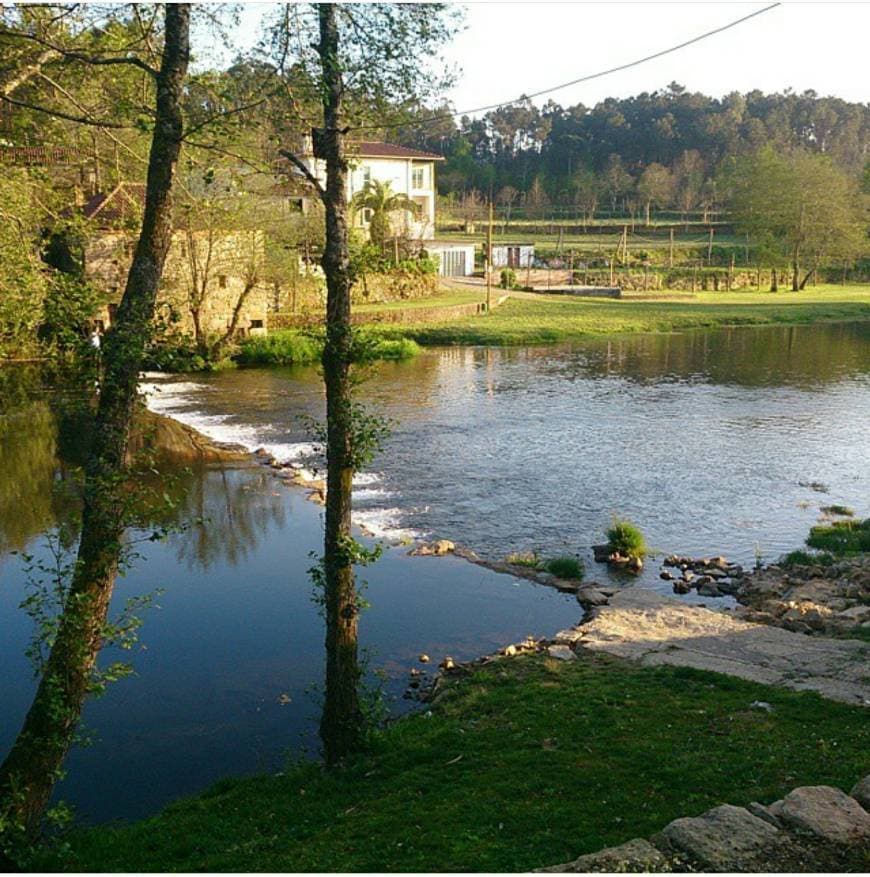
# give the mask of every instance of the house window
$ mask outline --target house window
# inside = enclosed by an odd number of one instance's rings
[[[364,166],[362,169],[362,176],[363,186],[368,185],[371,181],[371,166]]]
[[[425,166],[420,166],[412,168],[412,187],[415,189],[422,189],[426,187],[426,170]]]
[[[259,329],[263,328],[263,320],[257,319],[252,319],[250,322],[250,329]]]
[[[227,279],[226,275],[219,275],[218,279],[219,287],[223,289],[227,287]]]
[[[372,219],[373,211],[371,208],[364,208],[361,213],[363,225],[369,225]]]

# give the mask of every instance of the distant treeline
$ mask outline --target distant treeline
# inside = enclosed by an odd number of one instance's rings
[[[664,90],[622,99],[609,98],[589,108],[581,104],[565,107],[550,101],[540,109],[527,100],[489,112],[481,118],[444,118],[435,123],[388,132],[401,143],[441,153],[447,159],[437,172],[439,193],[456,202],[491,193],[499,204],[541,208],[549,204],[576,205],[589,214],[602,210],[632,213],[668,207],[681,212],[713,210],[723,199],[717,183],[724,162],[769,146],[785,151],[797,149],[826,154],[845,172],[856,178],[866,173],[870,156],[870,106],[808,92],[730,94],[720,99],[689,92],[674,82]],[[440,113],[421,109],[421,119]]]

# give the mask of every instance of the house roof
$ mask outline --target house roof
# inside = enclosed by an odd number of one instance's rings
[[[74,164],[80,157],[80,151],[67,147],[31,146],[1,146],[0,151],[0,163],[22,166],[44,166]]]
[[[347,143],[348,151],[360,156],[370,158],[384,158],[417,159],[433,161],[443,161],[444,157],[436,154],[395,144],[377,141],[356,141]]]
[[[82,212],[86,219],[96,220],[103,225],[112,225],[120,221],[138,218],[144,206],[145,198],[145,185],[137,183],[121,183],[108,193],[98,193],[89,198],[82,208]]]

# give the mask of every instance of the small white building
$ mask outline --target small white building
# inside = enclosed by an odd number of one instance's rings
[[[444,241],[431,240],[423,242],[423,248],[427,254],[439,262],[439,276],[469,276],[474,273],[475,263],[475,249],[474,244],[457,243]]]
[[[492,262],[494,268],[524,268],[533,266],[535,257],[535,248],[533,244],[500,244],[492,246]]]

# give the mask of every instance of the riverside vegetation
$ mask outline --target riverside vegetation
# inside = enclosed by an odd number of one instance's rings
[[[825,783],[847,788],[867,771],[870,730],[865,709],[829,702],[813,694],[776,689],[716,674],[679,668],[647,668],[580,651],[579,660],[563,662],[537,654],[501,659],[462,678],[449,677],[446,690],[431,707],[370,736],[369,749],[330,772],[315,764],[291,765],[282,775],[223,781],[201,796],[178,802],[156,817],[132,825],[89,829],[68,836],[69,858],[40,860],[39,866],[97,870],[331,870],[338,871],[527,870],[652,833],[671,819],[727,801],[737,804],[778,799],[795,785]],[[756,700],[772,705],[770,711],[750,708]]]

